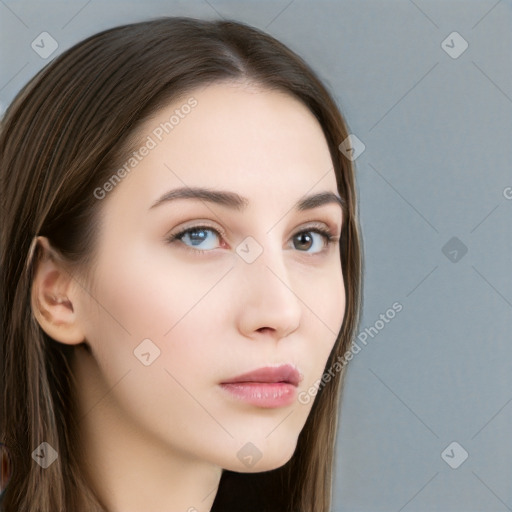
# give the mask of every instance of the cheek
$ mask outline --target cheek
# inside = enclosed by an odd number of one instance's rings
[[[342,325],[345,314],[346,303],[344,282],[341,267],[333,268],[325,279],[318,280],[312,292],[308,294],[309,298],[306,302],[304,323],[306,332],[305,337],[307,341],[307,356],[310,363],[309,382],[303,383],[303,387],[311,385],[314,381],[322,376],[327,360],[333,348]]]
[[[106,312],[129,332],[134,340],[154,337],[160,339],[170,333],[182,318],[194,313],[195,307],[203,300],[215,283],[219,280],[226,269],[203,265],[194,265],[184,259],[178,259],[164,249],[150,250],[141,245],[131,247],[123,254],[105,255],[104,262],[98,271],[98,295]]]
[[[218,311],[219,305],[229,303],[229,290],[221,281],[233,262],[194,265],[189,261],[173,258],[164,250],[151,254],[143,248],[132,247],[123,254],[112,254],[98,266],[93,309],[96,313],[88,324],[89,331],[87,335],[105,369],[111,369],[114,364],[117,368],[116,374],[133,367],[138,368],[142,363],[137,357],[150,351],[150,355],[145,357],[155,361],[155,365],[167,368],[172,372],[180,373],[185,370],[193,374],[198,365],[198,355],[204,355],[214,348],[211,343],[205,343],[219,328],[216,323],[220,317]]]
[[[323,339],[331,340],[337,336],[341,327],[345,314],[346,301],[345,296],[345,288],[341,266],[327,268],[325,273],[318,277],[306,280],[308,289],[304,288],[301,294],[301,298],[305,305],[305,310],[308,314],[308,325],[317,330],[317,337],[323,335]]]
[[[325,313],[325,322],[329,328],[330,332],[336,336],[339,332],[345,315],[346,302],[345,293],[345,286],[341,266],[337,270],[332,272],[330,279],[327,280],[327,289],[321,299],[322,303],[321,307]]]
[[[219,345],[220,317],[218,307],[230,300],[228,287],[222,285],[222,278],[229,266],[225,269],[220,265],[207,271],[197,266],[197,271],[190,265],[181,264],[175,260],[166,263],[157,256],[150,260],[142,254],[136,257],[134,251],[131,256],[127,254],[115,264],[99,266],[93,304],[94,315],[89,320],[87,337],[94,350],[97,363],[107,388],[113,391],[109,394],[110,406],[120,406],[139,425],[149,425],[163,437],[190,429],[190,423],[203,424],[212,420],[192,397],[200,397],[210,390],[218,375],[219,355],[223,350]]]

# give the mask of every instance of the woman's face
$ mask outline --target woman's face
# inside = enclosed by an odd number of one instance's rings
[[[295,205],[306,197],[321,193],[338,194],[331,158],[321,127],[308,109],[292,97],[279,92],[228,83],[217,83],[196,91],[156,113],[138,132],[141,150],[112,183],[97,193],[102,208],[97,261],[88,294],[84,292],[77,313],[81,316],[86,340],[92,350],[94,364],[86,363],[86,351],[78,352],[88,366],[86,379],[81,384],[89,421],[104,422],[121,433],[127,430],[167,451],[239,472],[257,472],[276,468],[289,461],[312,405],[299,402],[298,395],[320,379],[344,317],[345,295],[338,241],[328,244],[324,236],[313,229],[325,230],[339,238],[342,225],[342,208],[333,200],[300,211]],[[253,377],[261,383],[220,385],[249,371],[288,364],[300,371],[299,385],[263,383],[265,376]],[[164,200],[167,193],[198,188],[216,191],[221,201],[183,197]],[[109,407],[109,415],[94,414],[94,408]],[[109,395],[98,404],[102,392],[93,393],[103,386]],[[267,380],[286,380],[286,376],[266,375]],[[192,230],[174,241],[170,238],[186,229]],[[234,194],[246,199],[235,208]]]

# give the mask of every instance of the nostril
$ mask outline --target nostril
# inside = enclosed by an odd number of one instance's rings
[[[260,332],[264,333],[268,331],[271,332],[275,330],[269,327],[263,327],[256,330],[259,332]]]

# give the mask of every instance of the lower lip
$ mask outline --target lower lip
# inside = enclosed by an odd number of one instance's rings
[[[240,400],[259,407],[270,408],[284,407],[293,403],[296,397],[296,387],[291,384],[282,382],[278,383],[244,382],[239,382],[235,383],[222,383],[221,387]]]

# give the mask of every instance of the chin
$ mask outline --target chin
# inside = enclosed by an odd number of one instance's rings
[[[269,471],[277,469],[285,465],[292,457],[295,451],[296,445],[296,441],[290,445],[283,443],[279,449],[268,447],[263,451],[254,453],[254,457],[257,459],[254,463],[241,461],[234,465],[230,464],[224,467],[225,469],[241,473],[257,473]],[[251,450],[247,450],[247,453],[251,453]],[[243,459],[243,453],[241,457]]]
[[[279,468],[285,465],[293,457],[293,452],[285,458],[278,460],[269,460],[263,463],[263,459],[257,464],[251,472],[264,472],[274,470]]]

